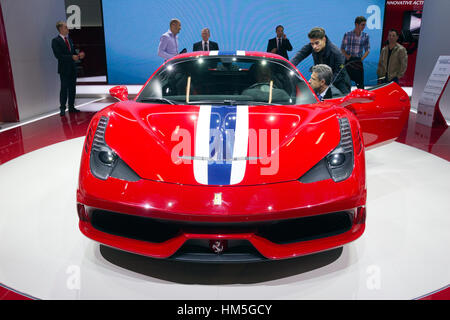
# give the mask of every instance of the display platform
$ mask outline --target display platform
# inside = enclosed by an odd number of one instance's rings
[[[450,189],[450,167],[448,161],[418,149],[396,142],[366,152],[368,197],[367,206],[368,213],[366,231],[361,238],[339,249],[288,260],[245,264],[199,264],[157,260],[123,252],[100,245],[84,237],[78,229],[78,219],[76,209],[76,190],[80,158],[84,137],[54,144],[20,156],[0,166],[0,193],[2,197],[2,213],[0,217],[0,283],[35,298],[43,299],[227,299],[414,299],[447,286],[450,278],[450,258],[448,251],[450,220],[450,201],[447,194]]]

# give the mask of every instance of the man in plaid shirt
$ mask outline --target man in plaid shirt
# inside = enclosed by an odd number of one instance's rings
[[[355,29],[344,34],[341,46],[341,50],[346,59],[346,69],[350,77],[356,84],[357,88],[364,89],[364,72],[363,61],[370,52],[369,35],[363,31],[366,25],[366,17],[360,16],[355,18]]]

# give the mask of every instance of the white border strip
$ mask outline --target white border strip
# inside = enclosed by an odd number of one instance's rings
[[[7,127],[3,129],[0,129],[0,133],[8,130],[16,128],[22,126],[41,120],[52,116],[60,113],[60,111],[56,111],[49,114],[28,120],[24,122],[20,122],[14,125]],[[100,101],[101,100],[106,99],[106,97],[103,97],[98,99],[84,103],[80,105],[74,106],[77,108],[96,102]]]
[[[208,185],[208,160],[195,160],[197,157],[207,159],[209,158],[209,145],[210,129],[211,105],[202,105],[200,106],[195,136],[195,157],[193,162],[193,166],[194,176],[197,182],[201,184]]]

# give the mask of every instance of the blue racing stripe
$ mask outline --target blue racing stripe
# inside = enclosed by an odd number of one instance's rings
[[[208,162],[208,185],[229,185],[230,183],[232,163],[234,144],[236,124],[236,114],[237,110],[236,106],[222,106],[212,106],[211,109],[209,150],[210,154],[209,155],[212,160]]]
[[[235,55],[237,54],[236,51],[220,51],[219,50],[218,55]]]

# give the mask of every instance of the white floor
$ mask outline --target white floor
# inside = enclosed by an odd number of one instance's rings
[[[77,79],[77,83],[92,82],[107,82],[107,79],[106,74],[105,76],[101,76],[87,77],[78,77]]]
[[[403,144],[393,143],[367,152],[368,207],[367,230],[361,238],[341,249],[290,260],[252,264],[230,265],[210,265],[160,261],[118,251],[104,247],[84,237],[78,230],[75,197],[79,162],[84,138],[78,138],[53,145],[24,155],[0,166],[0,283],[40,299],[273,299],[413,299],[448,285],[450,281],[450,197],[450,166],[448,161]]]
[[[113,103],[116,101],[114,98],[104,98],[77,98],[75,101],[75,107],[80,110],[86,112],[96,112]],[[8,130],[29,124],[55,115],[59,115],[60,111],[58,107],[56,112],[55,110],[47,112],[38,116],[16,122],[2,123],[0,129],[0,133]],[[110,102],[104,102],[108,100]],[[68,112],[68,110],[65,111]]]
[[[114,85],[108,84],[110,85],[77,85],[76,89],[77,97],[83,97],[87,96],[92,97],[110,97],[109,90],[118,85]],[[138,85],[126,85],[127,88],[130,95],[137,95],[143,87],[143,83]]]

